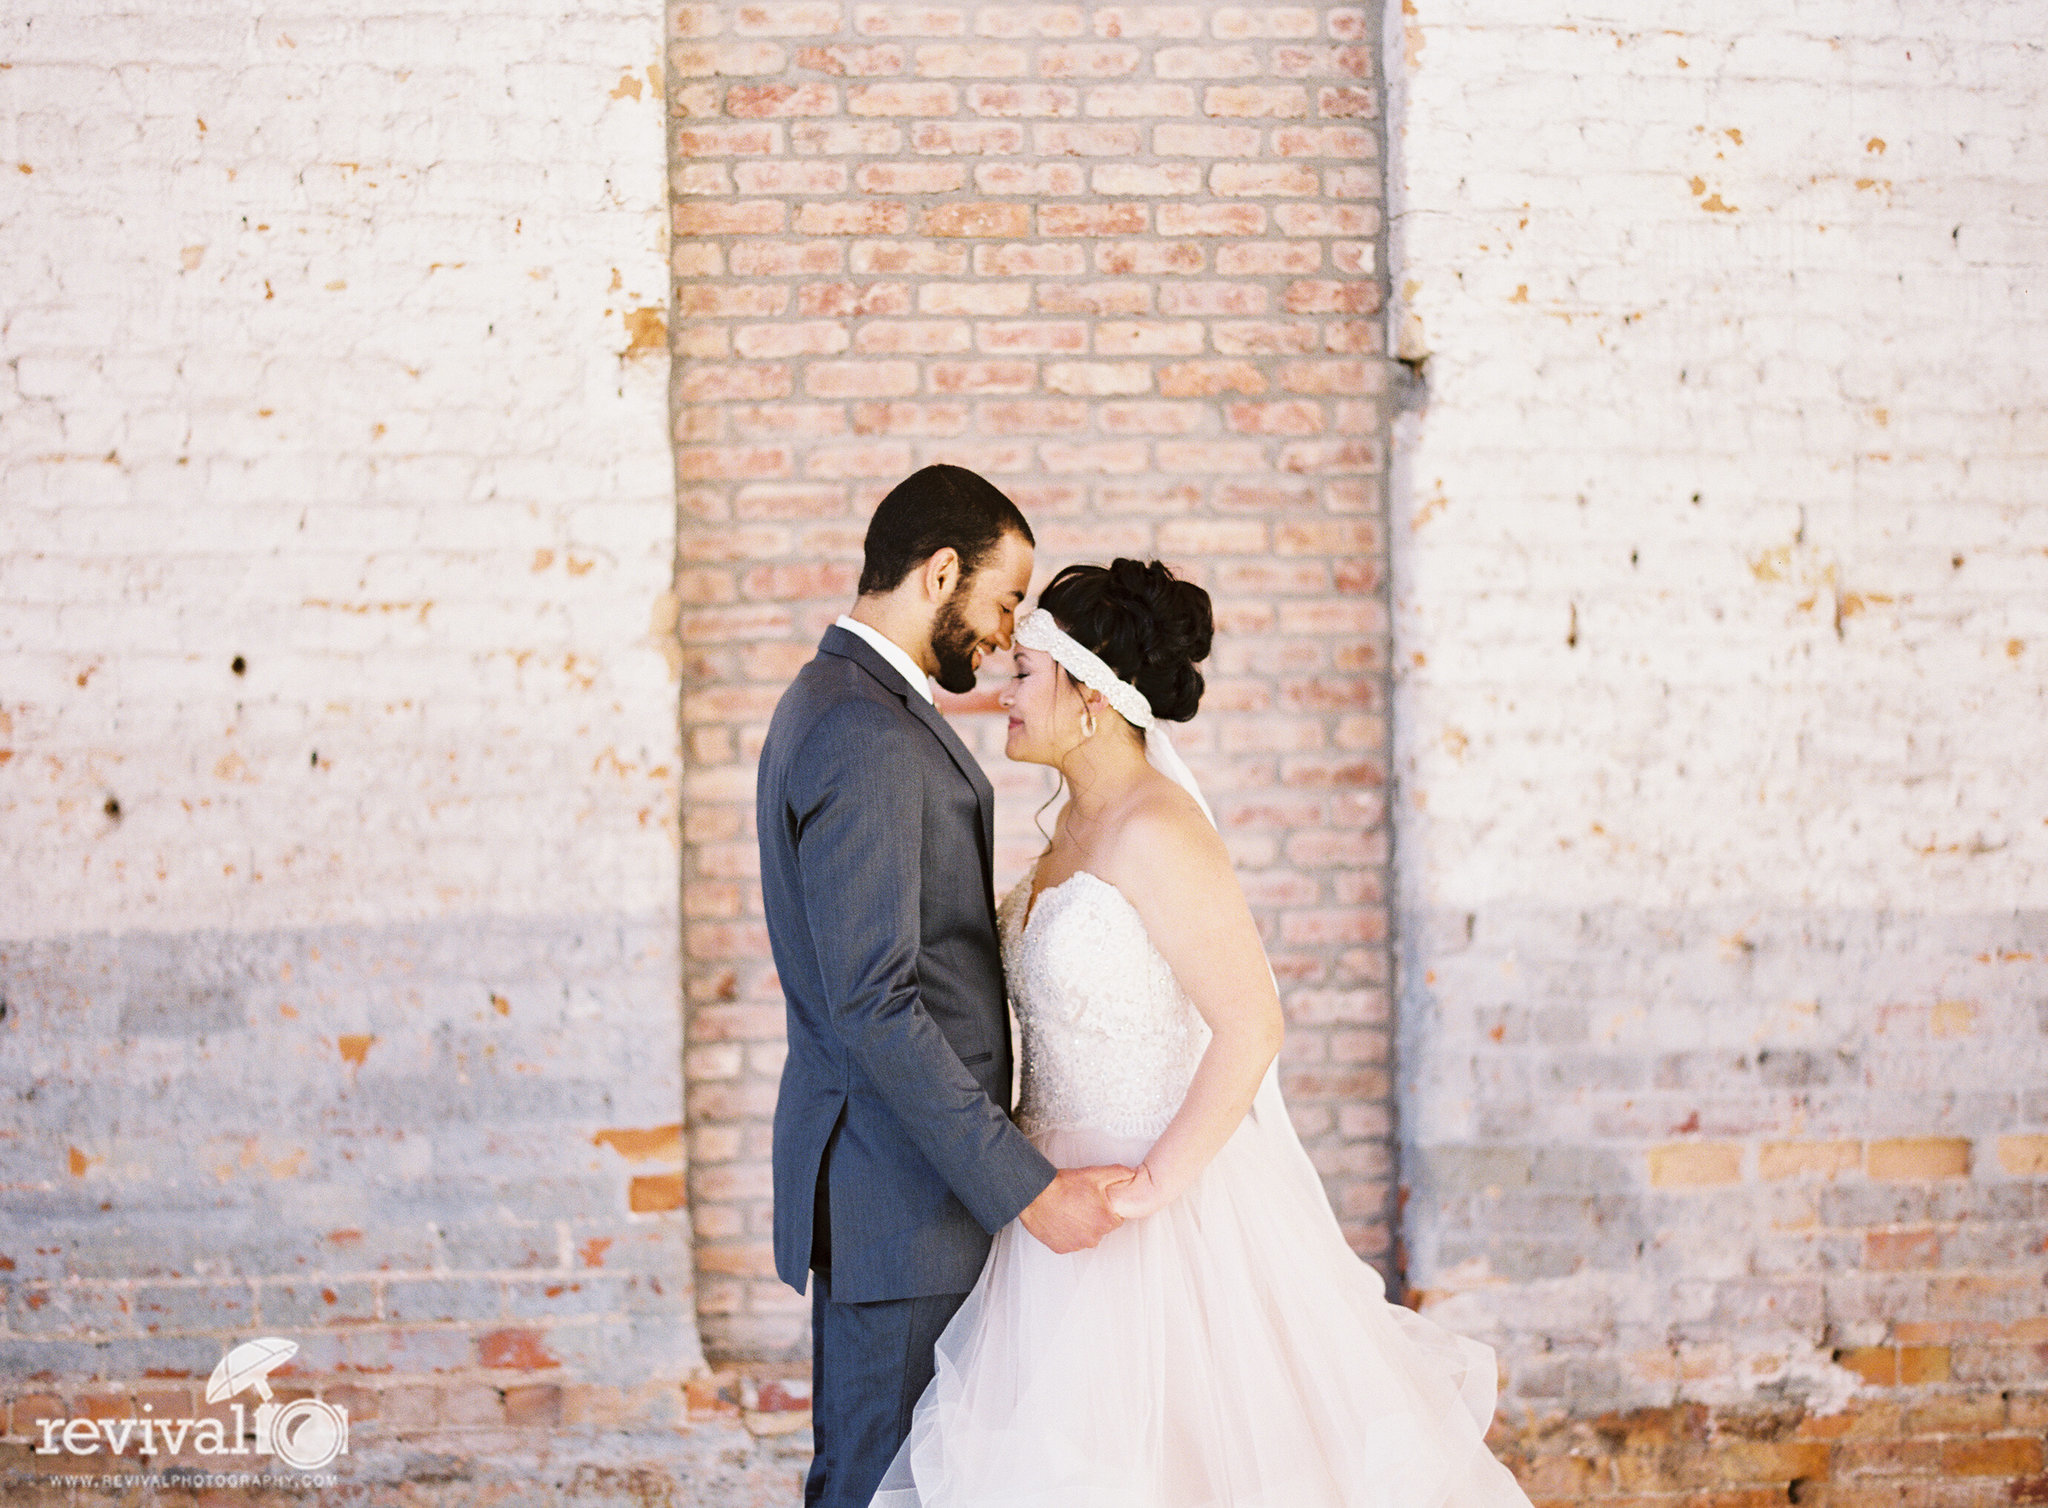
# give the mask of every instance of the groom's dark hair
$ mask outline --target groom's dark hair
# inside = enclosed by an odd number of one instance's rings
[[[997,487],[969,469],[943,463],[930,465],[911,474],[893,488],[877,507],[865,534],[863,567],[857,590],[863,596],[891,591],[941,548],[952,547],[960,557],[963,580],[979,571],[1008,532],[1036,545],[1029,525],[1014,503]]]

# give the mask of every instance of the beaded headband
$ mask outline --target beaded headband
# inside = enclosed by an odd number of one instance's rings
[[[1154,715],[1146,696],[1118,676],[1101,658],[1067,634],[1046,610],[1036,608],[1017,622],[1012,642],[1047,653],[1082,684],[1102,694],[1114,709],[1136,728],[1145,729],[1154,723]]]

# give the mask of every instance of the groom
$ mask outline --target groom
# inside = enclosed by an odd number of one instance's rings
[[[806,1508],[864,1508],[909,1427],[913,1406],[934,1372],[933,1344],[978,1278],[995,1232],[1014,1218],[1056,1253],[1090,1248],[1118,1223],[1105,1194],[1128,1168],[1055,1169],[1009,1119],[1012,1060],[992,888],[992,791],[975,760],[936,709],[927,675],[951,692],[971,691],[984,654],[1005,647],[1032,574],[1033,534],[1013,502],[989,482],[964,468],[933,464],[907,477],[882,500],[867,530],[858,602],[829,629],[776,708],[758,764],[757,817],[766,920],[787,1009],[788,1050],[773,1124],[774,1242],[778,1275],[801,1293],[812,1274],[814,1457],[806,1483]]]

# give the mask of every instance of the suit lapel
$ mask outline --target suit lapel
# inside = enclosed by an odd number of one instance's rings
[[[905,705],[932,729],[974,789],[980,814],[985,859],[992,853],[993,837],[992,788],[978,762],[936,708],[914,693],[905,696]]]
[[[907,710],[925,724],[934,734],[974,791],[980,817],[982,836],[981,858],[986,888],[992,889],[993,817],[993,790],[977,760],[934,706],[904,682],[901,672],[892,666],[863,639],[835,625],[827,629],[819,649],[853,660],[901,700]]]

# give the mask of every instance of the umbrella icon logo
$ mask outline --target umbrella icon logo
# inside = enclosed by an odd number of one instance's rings
[[[239,1344],[228,1352],[209,1377],[205,1396],[208,1403],[221,1401],[253,1386],[264,1401],[269,1402],[273,1396],[267,1381],[268,1374],[296,1354],[298,1347],[296,1343],[276,1337],[265,1337]]]
[[[209,1377],[205,1395],[208,1403],[220,1402],[253,1387],[263,1401],[255,1413],[257,1452],[274,1454],[289,1466],[311,1471],[327,1465],[348,1447],[348,1417],[346,1408],[317,1399],[301,1398],[281,1406],[274,1401],[267,1376],[298,1352],[296,1343],[277,1337],[264,1337],[239,1344],[228,1351]],[[238,1417],[242,1406],[234,1404]]]

